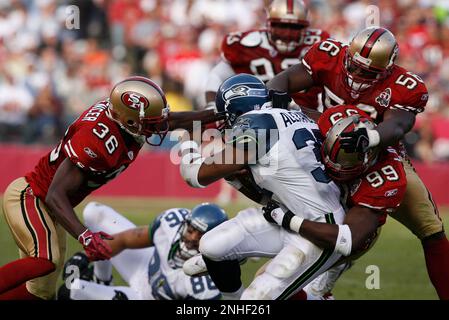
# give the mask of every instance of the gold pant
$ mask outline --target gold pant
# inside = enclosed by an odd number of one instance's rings
[[[5,191],[3,202],[3,210],[7,224],[19,249],[21,258],[28,257],[35,257],[47,259],[55,264],[56,270],[48,275],[30,280],[26,284],[27,290],[32,294],[43,299],[50,299],[54,296],[56,289],[57,278],[62,268],[64,262],[66,247],[66,231],[48,214],[48,210],[43,202],[38,198],[34,196],[32,190],[26,181],[25,178],[21,177],[12,182]]]

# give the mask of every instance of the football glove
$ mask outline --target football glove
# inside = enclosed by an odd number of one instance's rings
[[[288,93],[270,89],[269,92],[269,98],[271,99],[273,108],[275,108],[288,109],[289,105],[292,100]]]
[[[377,130],[364,128],[358,128],[354,131],[350,132],[345,132],[341,133],[340,138],[340,142],[342,149],[349,153],[359,152],[364,153],[369,149],[378,145],[380,141],[380,137]]]
[[[278,224],[277,223],[273,218],[272,219],[271,212],[277,208],[279,208],[279,206],[276,202],[272,201],[269,201],[266,206],[262,207],[262,210],[264,218],[270,223],[274,224]]]
[[[87,256],[90,261],[107,260],[111,258],[112,251],[110,247],[104,240],[111,240],[114,238],[107,233],[101,232],[96,232],[94,233],[88,229],[87,229],[78,236],[78,241],[82,244]]]

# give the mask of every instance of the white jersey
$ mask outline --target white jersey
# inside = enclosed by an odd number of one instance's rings
[[[233,127],[233,137],[237,148],[241,145],[247,149],[253,145],[257,145],[258,151],[258,157],[254,164],[249,165],[257,186],[272,194],[272,199],[278,202],[294,213],[306,219],[313,220],[320,220],[326,214],[341,210],[339,187],[326,175],[321,159],[320,149],[322,140],[317,124],[300,111],[290,111],[282,109],[271,109],[255,110],[240,116]],[[260,133],[266,129],[266,136]],[[251,141],[258,142],[251,145]]]
[[[148,267],[148,280],[151,287],[151,293],[154,299],[161,300],[197,299],[200,300],[217,299],[220,297],[220,293],[211,279],[209,275],[198,277],[191,277],[186,275],[183,271],[182,267],[176,267],[175,260],[175,253],[179,247],[180,235],[180,228],[190,210],[182,208],[175,208],[166,211],[160,215],[150,227],[150,232],[154,245],[154,251]]]

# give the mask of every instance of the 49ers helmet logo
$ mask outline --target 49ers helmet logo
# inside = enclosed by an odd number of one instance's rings
[[[123,93],[121,97],[123,104],[132,109],[139,110],[140,110],[142,106],[145,110],[149,105],[148,99],[135,92],[129,91],[128,91],[124,93]]]

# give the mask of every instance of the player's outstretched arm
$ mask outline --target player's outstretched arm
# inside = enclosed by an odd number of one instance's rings
[[[388,146],[395,145],[404,138],[405,134],[409,132],[413,128],[415,121],[416,117],[414,113],[408,111],[400,110],[394,110],[390,109],[384,113],[384,118],[383,122],[378,125],[376,129],[379,133],[380,139],[379,143],[382,148],[386,148]]]
[[[113,240],[107,240],[108,245],[110,246],[112,251],[111,256],[114,256],[126,249],[137,249],[149,247],[153,245],[153,244],[149,236],[148,226],[143,226],[127,230],[113,235]]]
[[[269,81],[268,81],[266,85],[268,89],[277,91],[281,92],[294,93],[310,88],[314,85],[314,81],[312,77],[308,72],[302,63],[300,63],[290,67],[277,75]]]
[[[184,129],[188,131],[193,131],[193,121],[200,121],[202,126],[203,125],[218,121],[223,120],[227,117],[223,114],[216,113],[215,110],[205,110],[203,111],[181,112],[173,112],[169,114],[169,122],[170,130],[180,129]]]
[[[69,198],[76,193],[85,180],[85,174],[68,159],[65,159],[56,172],[46,196],[45,202],[51,213],[54,217],[75,239],[87,229],[79,220],[74,211]]]
[[[360,206],[353,206],[346,214],[343,225],[332,224],[310,221],[299,217],[290,212],[285,213],[279,208],[270,211],[271,219],[286,229],[296,232],[316,245],[321,248],[334,250],[346,256],[356,253],[365,248],[368,241],[376,231],[379,225],[377,212],[371,209]],[[267,213],[263,214],[267,219]]]
[[[181,175],[186,182],[193,187],[201,188],[221,179],[237,173],[244,169],[249,160],[250,157],[247,151],[237,149],[231,144],[226,144],[224,149],[220,152],[210,157],[206,158],[202,157],[197,143],[193,141],[186,141],[181,144],[180,151],[182,156],[180,168]]]
[[[409,132],[413,127],[416,117],[414,113],[407,111],[394,109],[390,109],[384,113],[384,120],[375,129],[359,128],[352,132],[342,133],[340,140],[342,148],[348,152],[365,152],[369,148],[379,146],[383,148],[396,145],[404,138],[405,134]]]

